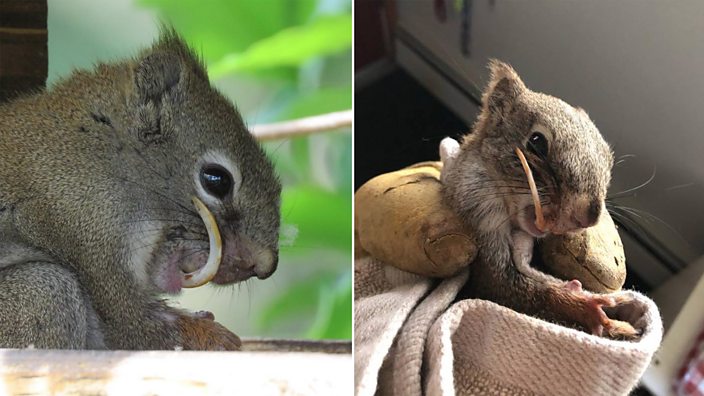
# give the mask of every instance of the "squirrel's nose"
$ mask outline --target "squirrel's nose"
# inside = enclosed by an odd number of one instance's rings
[[[592,226],[596,224],[599,218],[603,206],[601,201],[596,199],[591,201],[585,206],[575,209],[575,210],[572,216],[572,221],[580,228],[587,228]]]
[[[262,251],[257,255],[259,256],[254,267],[254,271],[258,279],[265,279],[272,275],[275,271],[277,267],[278,263],[278,252],[272,251],[267,249]]]

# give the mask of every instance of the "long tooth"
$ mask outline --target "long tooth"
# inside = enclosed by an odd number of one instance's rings
[[[534,203],[535,217],[536,215],[535,225],[538,230],[543,231],[545,226],[545,221],[543,215],[542,208],[534,179],[529,165],[522,151],[516,146],[515,151],[522,165],[528,181],[532,197]]]
[[[181,286],[185,288],[192,288],[197,287],[209,282],[216,274],[220,265],[222,256],[222,242],[220,233],[215,219],[212,213],[199,198],[193,196],[192,200],[205,225],[209,238],[209,255],[206,264],[196,271],[182,274]]]

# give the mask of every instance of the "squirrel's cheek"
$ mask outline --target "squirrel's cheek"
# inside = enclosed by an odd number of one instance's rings
[[[170,294],[178,294],[181,290],[181,272],[179,264],[183,256],[180,251],[176,251],[167,258],[163,263],[159,263],[159,266],[157,270],[154,274],[154,283],[160,291]]]
[[[163,258],[156,261],[157,268],[153,275],[153,282],[160,291],[170,294],[176,294],[180,292],[183,286],[182,282],[184,273],[196,271],[203,266],[207,259],[207,252],[201,252],[193,253],[192,248],[177,248]]]

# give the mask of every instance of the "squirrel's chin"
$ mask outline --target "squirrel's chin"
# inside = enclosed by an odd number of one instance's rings
[[[547,231],[541,230],[535,225],[535,215],[532,204],[530,205],[519,212],[524,214],[517,216],[517,222],[520,229],[532,236],[536,238],[541,238],[547,235],[548,233]]]
[[[161,254],[157,254],[155,258],[156,269],[153,275],[153,281],[155,286],[162,292],[169,294],[177,294],[181,291],[183,274],[195,271],[204,265],[208,257],[208,251],[193,253],[193,249],[182,247],[168,249],[169,251]]]
[[[526,222],[526,224],[522,224],[522,225],[521,229],[526,232],[532,236],[536,238],[541,238],[547,235],[548,233],[544,231],[539,230],[535,225],[534,223],[530,222]]]

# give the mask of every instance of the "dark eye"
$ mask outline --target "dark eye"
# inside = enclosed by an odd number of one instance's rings
[[[533,132],[528,140],[527,145],[527,149],[534,154],[541,158],[546,158],[548,153],[548,142],[544,135],[539,132]]]
[[[207,192],[220,199],[224,198],[231,192],[233,185],[233,180],[231,174],[221,166],[212,164],[208,164],[203,167],[200,173],[200,181],[203,187]]]

